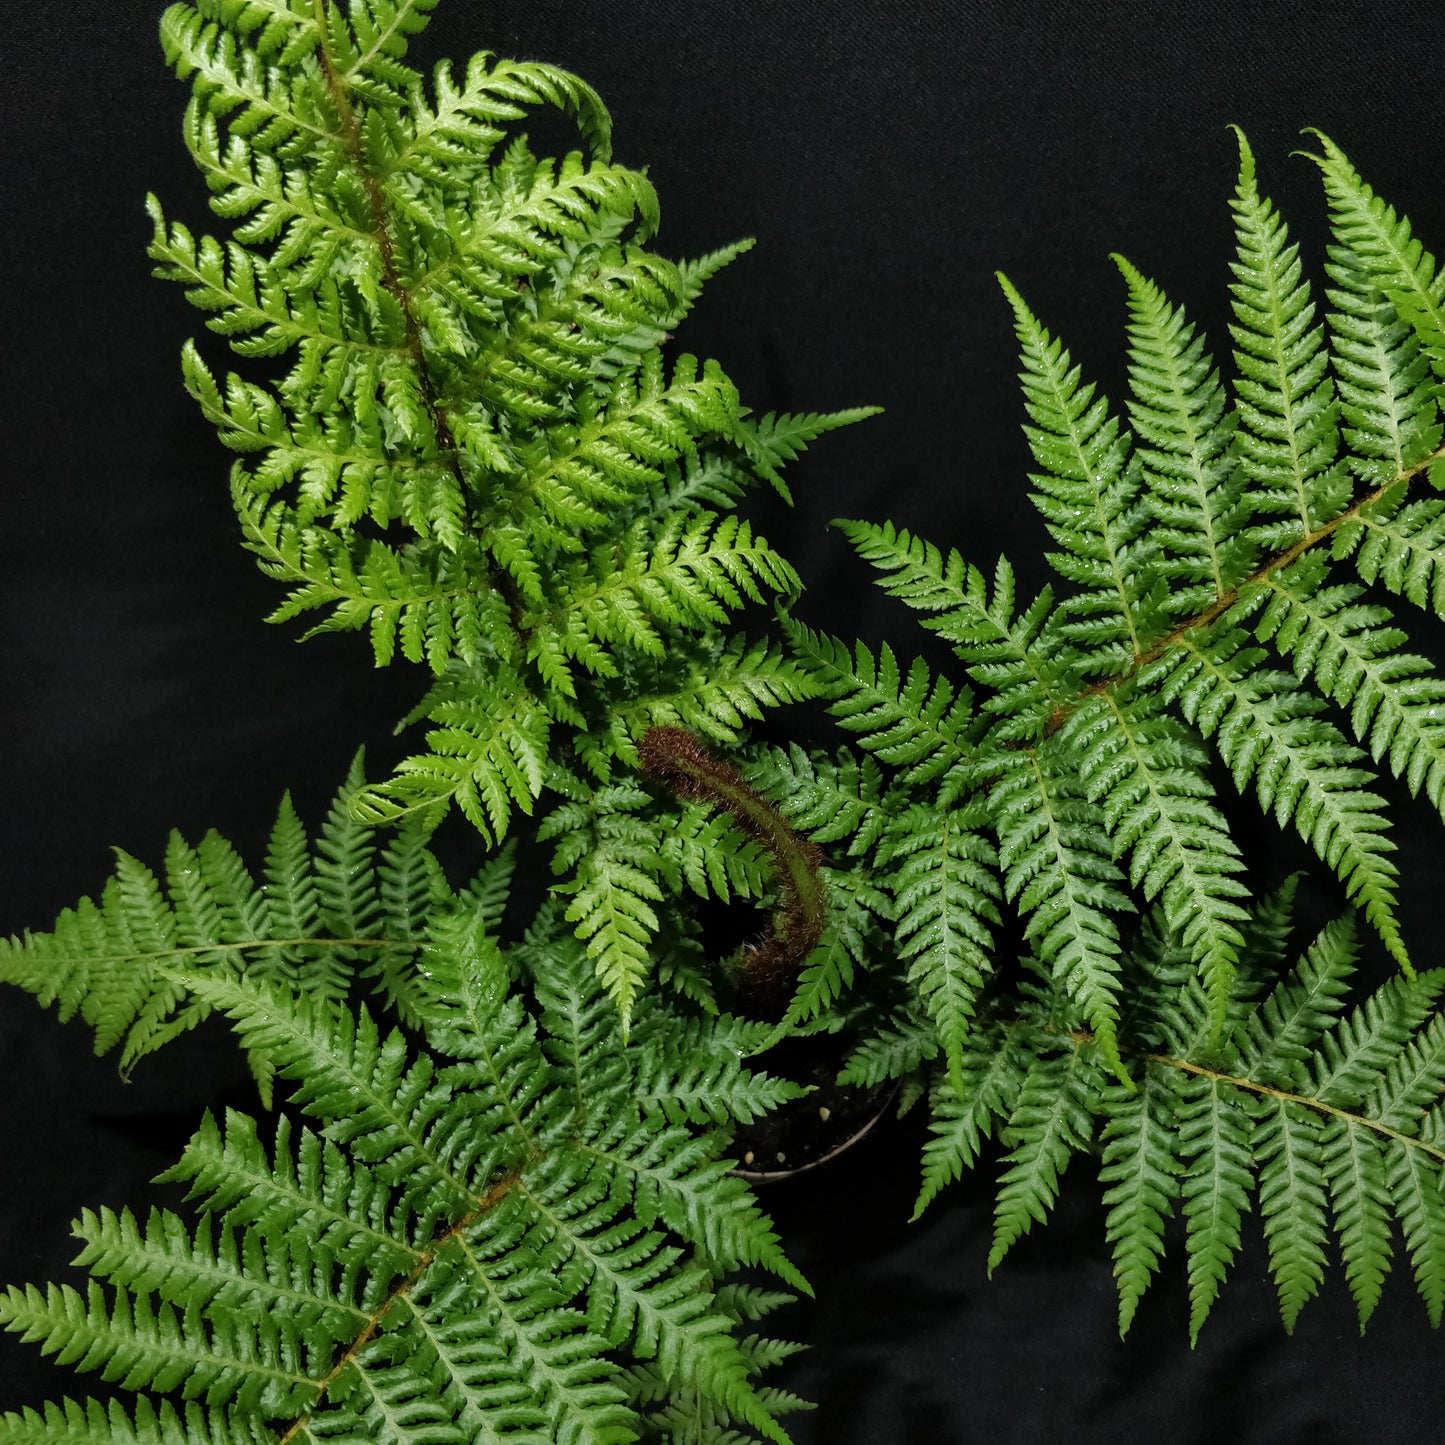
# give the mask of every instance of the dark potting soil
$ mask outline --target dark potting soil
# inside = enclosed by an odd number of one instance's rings
[[[739,1175],[756,1180],[784,1177],[819,1164],[864,1134],[886,1109],[896,1088],[891,1083],[869,1089],[835,1083],[848,1051],[835,1035],[819,1035],[788,1039],[767,1054],[767,1071],[811,1087],[812,1092],[735,1131],[733,1150]]]

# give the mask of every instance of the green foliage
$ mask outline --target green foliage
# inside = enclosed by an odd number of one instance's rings
[[[425,747],[352,802],[367,823],[414,819],[427,826],[453,805],[491,843],[550,800],[549,764],[563,754],[601,785],[635,761],[635,740],[652,721],[675,718],[729,742],[766,707],[807,693],[801,668],[725,630],[739,608],[800,589],[792,567],[730,509],[758,478],[787,493],[780,469],[819,435],[869,412],[750,417],[717,363],[661,353],[709,277],[748,247],[743,243],[677,265],[646,249],[659,223],[657,197],[644,174],[612,161],[608,111],[586,83],[552,67],[476,55],[461,79],[445,64],[428,80],[404,63],[408,38],[424,26],[431,4],[370,1],[349,7],[318,5],[173,4],[161,27],[167,58],[193,91],[184,136],[231,236],[196,235],[152,204],[156,274],[178,282],[240,357],[287,359],[275,383],[215,374],[193,344],[182,355],[186,385],[237,460],[231,486],[247,545],[286,593],[271,620],[310,617],[313,631],[366,631],[378,666],[401,659],[428,667],[437,682],[409,720],[426,723]],[[597,963],[624,1011],[638,983],[642,893],[625,889]],[[576,123],[580,148],[557,160],[535,157],[515,126],[538,107],[560,109]]]
[[[0,977],[89,1026],[126,1069],[211,1014],[231,1021],[274,1119],[207,1117],[166,1180],[189,1185],[193,1215],[99,1208],[75,1222],[89,1286],[11,1287],[0,1323],[135,1400],[64,1402],[0,1417],[0,1442],[547,1442],[787,1440],[777,1418],[803,1403],[756,1378],[796,1348],[750,1330],[804,1282],[728,1158],[734,1131],[807,1091],[740,1063],[794,1031],[840,1034],[849,1050],[841,1081],[929,1101],[919,1209],[988,1156],[999,1167],[990,1270],[1050,1211],[1077,1157],[1098,1168],[1124,1333],[1167,1251],[1182,1250],[1197,1338],[1257,1212],[1287,1330],[1338,1257],[1364,1326],[1401,1244],[1433,1324],[1445,1313],[1445,971],[1414,973],[1401,926],[1382,770],[1445,813],[1445,684],[1399,623],[1392,596],[1445,618],[1444,464],[1439,399],[1445,368],[1445,280],[1408,225],[1319,137],[1331,229],[1324,317],[1241,136],[1229,377],[1159,286],[1119,256],[1128,304],[1127,426],[1007,280],[1052,584],[1022,600],[1006,558],[983,570],[887,523],[841,522],[846,537],[960,661],[960,676],[813,631],[787,614],[800,580],[736,508],[819,435],[869,412],[750,416],[718,364],[663,350],[707,280],[749,243],[675,265],[647,249],[660,221],[651,182],[611,158],[609,114],[585,82],[547,66],[481,56],[423,78],[405,59],[436,0],[197,0],[166,11],[163,46],[192,93],[184,133],[230,236],[197,236],[153,205],[153,257],[250,367],[222,378],[188,345],[184,382],[237,460],[230,486],[247,545],[285,593],[272,619],[368,634],[375,663],[426,666],[422,748],[376,785],[356,765],[314,839],[285,801],[257,872],[217,835],[172,841],[158,871],[123,853],[101,897],[0,946]],[[1356,987],[1353,913],[1289,962],[1293,886],[1254,901],[1223,776],[1325,862],[1400,972],[1372,990]],[[851,740],[833,755],[748,740],[767,708],[820,697]],[[686,902],[750,903],[768,922],[737,959],[717,960]],[[453,804],[491,853],[470,883],[454,885],[431,842]],[[539,159],[514,127],[538,106],[570,116],[580,148]],[[507,916],[514,869],[549,850],[552,884],[528,927]],[[739,611],[773,600],[784,646],[733,630]]]
[[[785,623],[796,656],[813,672],[834,716],[883,767],[889,816],[968,805],[995,853],[992,889],[1013,904],[1036,955],[1088,1023],[1107,1066],[1129,1087],[1118,1040],[1127,994],[1120,939],[1129,916],[1155,902],[1204,985],[1213,1031],[1224,1031],[1249,916],[1245,861],[1216,785],[1217,763],[1280,825],[1292,825],[1329,868],[1405,973],[1411,972],[1379,768],[1440,807],[1444,775],[1438,715],[1445,681],[1409,640],[1374,583],[1439,613],[1440,504],[1420,490],[1439,475],[1442,429],[1435,380],[1444,282],[1404,221],[1372,194],[1330,141],[1320,140],[1332,226],[1327,318],[1320,322],[1301,260],[1276,209],[1258,190],[1252,153],[1241,136],[1232,294],[1235,377],[1223,380],[1199,332],[1150,279],[1119,257],[1129,302],[1128,429],[1008,281],[1001,281],[1018,330],[1035,503],[1057,548],[1046,555],[1059,583],[1025,603],[1016,598],[1012,566],[1000,559],[991,584],[974,564],[887,524],[839,523],[891,593],[910,605],[959,657],[966,684],[917,661],[905,673],[886,644],[877,656]],[[917,897],[947,898],[953,874],[942,865],[909,877]],[[962,1046],[956,1022],[941,1037],[952,1061]]]
[[[1347,1000],[1358,949],[1348,919],[1328,926],[1290,970],[1275,979],[1259,949],[1247,947],[1227,1001],[1228,1025],[1216,1033],[1204,987],[1188,968],[1189,950],[1177,934],[1164,932],[1162,912],[1150,921],[1130,962],[1131,1008],[1117,1043],[1134,1079],[1128,1087],[1108,1078],[1099,1041],[1054,979],[1017,999],[989,996],[964,1058],[961,1079],[942,1069],[935,1076],[920,1211],[996,1137],[1004,1147],[991,1264],[997,1264],[1020,1235],[1048,1215],[1064,1168],[1095,1141],[1124,1333],[1167,1248],[1182,1245],[1188,1267],[1192,1337],[1197,1337],[1240,1246],[1243,1217],[1258,1205],[1286,1329],[1323,1280],[1332,1231],[1363,1326],[1377,1303],[1398,1227],[1432,1323],[1439,1324],[1445,1279],[1445,1160],[1436,1123],[1445,1076],[1445,1021],[1435,1007],[1445,972],[1391,980],[1350,1010]],[[1176,1215],[1184,1221],[1181,1237],[1165,1227]]]
[[[422,832],[412,828],[385,839],[355,817],[350,805],[365,784],[359,755],[313,844],[288,799],[283,800],[259,882],[227,841],[212,831],[195,847],[173,832],[161,877],[123,851],[98,903],[87,899],[61,914],[52,932],[0,941],[0,978],[28,990],[65,1020],[77,1014],[95,1030],[97,1053],[121,1046],[123,1072],[210,1013],[208,1002],[176,981],[176,970],[205,970],[285,985],[333,1005],[348,999],[358,981],[393,993],[401,1002],[436,913],[463,905],[493,915],[485,900],[486,872],[474,884],[483,896],[454,895]]]
[[[140,1394],[132,1412],[71,1404],[0,1418],[0,1439],[75,1438],[262,1440],[303,1439],[622,1441],[643,1438],[648,1421],[680,1408],[705,1414],[719,1432],[741,1426],[785,1442],[774,1416],[793,1402],[755,1389],[751,1376],[788,1352],[739,1335],[740,1306],[719,1281],[741,1267],[762,1268],[806,1290],[748,1190],[722,1159],[730,1125],[797,1093],[789,1084],[744,1071],[739,1057],[760,1028],[722,1016],[704,1037],[669,1011],[639,1008],[639,1049],[626,1049],[582,947],[554,925],[514,959],[486,928],[477,898],[499,894],[491,877],[466,900],[430,905],[431,934],[400,993],[381,983],[381,999],[416,1024],[405,1034],[296,980],[219,965],[208,955],[170,951],[149,964],[180,995],[228,1016],[248,1051],[289,1087],[290,1112],[268,1125],[241,1113],[206,1119],[167,1178],[187,1184],[200,1216],[194,1224],[172,1212],[86,1211],[74,1225],[90,1287],[12,1288],[0,1301],[0,1321],[58,1358]],[[171,1393],[215,1407],[210,1417],[157,1399]],[[530,977],[519,968],[540,956],[546,971]]]

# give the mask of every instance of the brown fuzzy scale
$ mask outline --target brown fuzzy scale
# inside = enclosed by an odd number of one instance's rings
[[[781,895],[772,912],[768,932],[744,947],[735,967],[735,980],[767,1013],[781,1013],[799,967],[820,941],[826,921],[826,900],[819,868],[823,858],[818,847],[795,832],[771,804],[748,786],[737,771],[728,764],[711,756],[691,733],[673,726],[650,727],[637,744],[642,770],[667,785],[679,797],[722,807],[769,854]]]

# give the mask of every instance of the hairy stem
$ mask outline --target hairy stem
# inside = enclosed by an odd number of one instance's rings
[[[820,940],[826,921],[826,896],[819,870],[821,855],[816,846],[796,833],[769,802],[748,786],[734,768],[708,754],[692,734],[675,726],[650,727],[637,745],[642,770],[659,779],[681,797],[722,807],[765,849],[772,862],[781,897],[773,912],[768,933],[742,950],[734,980],[772,1012],[786,1004],[787,985]]]

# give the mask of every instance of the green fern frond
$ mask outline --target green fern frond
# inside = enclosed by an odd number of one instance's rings
[[[617,1038],[612,1011],[579,947],[553,957],[537,982],[538,1020],[528,1017],[500,948],[465,917],[437,928],[417,999],[422,1044],[291,990],[193,970],[185,986],[230,1016],[247,1043],[296,1086],[292,1104],[324,1122],[326,1138],[280,1120],[274,1150],[261,1145],[254,1120],[231,1113],[223,1130],[208,1118],[168,1178],[189,1184],[203,1216],[194,1229],[172,1213],[83,1215],[81,1262],[111,1290],[12,1290],[0,1303],[4,1325],[112,1381],[225,1405],[228,1424],[217,1441],[246,1440],[264,1424],[298,1439],[440,1431],[445,1438],[595,1441],[638,1438],[622,1367],[629,1360],[695,1392],[708,1407],[782,1443],[786,1438],[750,1377],[777,1352],[750,1350],[736,1336],[738,1313],[714,1299],[713,1280],[742,1265],[761,1267],[806,1290],[744,1184],[719,1155],[726,1138],[638,1112],[640,1083],[668,1097],[671,1064],[691,1062],[690,1042],[660,1010],[645,1020],[646,1074]],[[725,1126],[792,1089],[745,1083],[738,1053],[763,1027],[723,1021],[696,1108]],[[141,1404],[133,1439],[171,1442],[181,1416]],[[83,1433],[124,1417],[55,1406],[49,1417]],[[202,1415],[188,1412],[197,1439],[211,1438]]]
[[[1207,757],[1188,730],[1141,698],[1125,702],[1106,692],[1075,709],[1059,733],[1059,741],[1075,755],[1086,794],[1099,809],[1116,859],[1129,858],[1130,880],[1147,900],[1162,899],[1166,921],[1201,968],[1220,1025],[1243,937],[1239,927],[1247,915],[1237,900],[1248,895],[1238,876],[1244,866],[1203,771]]]
[[[1245,475],[1232,463],[1231,446],[1235,424],[1218,373],[1201,337],[1178,308],[1171,307],[1159,288],[1120,256],[1113,257],[1128,285],[1130,309],[1130,422],[1137,437],[1148,506],[1154,520],[1149,533],[1160,553],[1155,564],[1171,585],[1167,608],[1171,616],[1188,616],[1226,597],[1251,572],[1256,553],[1241,530],[1248,516],[1240,503]]]
[[[1403,481],[1387,488],[1361,506],[1335,533],[1333,554],[1337,559],[1353,555],[1356,568],[1365,583],[1379,583],[1423,608],[1445,618],[1445,571],[1440,562],[1445,553],[1445,502],[1431,496],[1407,502],[1408,486]]]
[[[828,919],[819,943],[800,964],[792,999],[778,1032],[825,1015],[854,987],[856,977],[870,969],[888,935],[884,925],[893,919],[894,901],[878,887],[875,877],[861,870],[837,871],[824,868],[822,875],[828,901]],[[966,971],[958,961],[963,948],[949,930],[959,924],[949,911],[968,890],[955,879],[944,901],[935,907],[932,902],[919,908],[908,944],[915,959],[912,975],[923,975],[935,964],[936,970],[920,989],[931,997],[950,1038],[958,1038],[961,1024],[954,1010],[968,999],[967,985],[959,979]],[[969,899],[985,911],[990,907],[987,897],[971,894]],[[983,933],[976,916],[970,915],[965,925]],[[969,964],[978,968],[976,953]]]
[[[1105,1081],[1094,1033],[1057,1020],[1062,988],[1010,998],[991,989],[965,1055],[961,1090],[945,1069],[936,1069],[920,1209],[948,1182],[978,1161],[982,1141],[1000,1132],[1010,1149],[1001,1174],[993,1261],[1051,1207],[1062,1167],[1097,1130],[1123,1331],[1173,1239],[1167,1223],[1180,1213],[1189,1279],[1191,1336],[1196,1338],[1239,1252],[1243,1216],[1258,1204],[1286,1329],[1318,1290],[1331,1254],[1337,1248],[1363,1324],[1379,1299],[1397,1222],[1405,1236],[1418,1288],[1433,1316],[1445,1286],[1445,1211],[1440,1204],[1445,1155],[1430,1122],[1445,1080],[1445,1021],[1437,1009],[1445,973],[1393,978],[1348,1014],[1344,1008],[1357,951],[1348,919],[1327,926],[1298,963],[1262,998],[1254,997],[1244,967],[1236,974],[1221,1034],[1199,982],[1182,968],[1189,956],[1177,936],[1146,931],[1128,969],[1140,995],[1120,1020],[1117,1046],[1135,1081],[1131,1089]],[[1285,896],[1249,927],[1265,926],[1260,945],[1273,950]]]
[[[288,799],[284,799],[268,847],[262,882],[257,882],[228,842],[211,832],[195,847],[173,833],[160,877],[132,856],[118,851],[118,869],[97,903],[87,899],[61,914],[53,931],[0,941],[0,978],[24,988],[65,1019],[78,1015],[94,1028],[98,1054],[120,1045],[122,1072],[202,1020],[210,1008],[176,980],[176,969],[266,979],[303,989],[314,998],[334,1004],[347,996],[357,975],[377,980],[383,994],[393,973],[405,974],[427,936],[432,909],[446,906],[451,894],[420,833],[400,834],[385,854],[378,855],[369,829],[356,825],[349,811],[364,785],[359,756],[313,847]]]
[[[1113,1254],[1115,1279],[1119,1298],[1119,1330],[1121,1338],[1127,1334],[1144,1290],[1158,1267],[1163,1251],[1165,1221],[1172,1215],[1181,1189],[1170,1139],[1172,1098],[1160,1073],[1146,1071],[1132,1090],[1114,1083],[1106,1091],[1107,1119],[1102,1132],[1100,1183],[1107,1185],[1102,1201],[1108,1209],[1106,1232]]]
[[[1413,795],[1423,791],[1437,809],[1445,808],[1445,722],[1439,707],[1445,700],[1445,684],[1425,658],[1403,650],[1407,635],[1394,625],[1388,608],[1362,603],[1363,589],[1352,584],[1325,586],[1325,561],[1312,555],[1265,579],[1272,596],[1256,628],[1256,634],[1285,652],[1301,679],[1309,677],[1348,714],[1353,734],[1377,762],[1386,759],[1394,776],[1403,776]]]
[[[1075,688],[1059,646],[1043,646],[1044,630],[1054,610],[1052,594],[1047,588],[1017,617],[1014,610],[1014,576],[1009,562],[999,559],[991,598],[985,577],[951,551],[945,559],[935,546],[885,523],[881,526],[840,520],[837,524],[865,559],[887,574],[880,586],[916,609],[941,616],[925,616],[922,623],[952,642],[975,681],[987,690],[980,709],[995,715],[994,736],[1001,742],[1033,741],[1042,735],[1051,718],[1067,707]]]
[[[1064,550],[1047,555],[1056,572],[1081,589],[1062,603],[1062,635],[1089,649],[1082,660],[1088,672],[1106,675],[1123,671],[1165,631],[1157,590],[1157,569],[1145,531],[1146,513],[1139,496],[1140,476],[1129,436],[1109,414],[1107,401],[1087,384],[1063,347],[1041,326],[1010,281],[998,278],[1013,311],[1022,354],[1024,401],[1033,425],[1024,428],[1040,471],[1029,476],[1037,490],[1030,494],[1050,533]]]
[[[1002,755],[990,800],[1006,894],[1027,919],[1026,936],[1095,1030],[1105,1059],[1117,1071],[1121,1069],[1115,1038],[1118,1009],[1120,944],[1116,916],[1133,911],[1133,904],[1121,889],[1124,879],[1110,855],[1102,814],[1086,797],[1078,780],[1053,769],[1043,749]]]
[[[946,791],[956,792],[963,782],[959,772],[972,756],[972,695],[933,674],[922,658],[915,658],[904,677],[891,649],[884,643],[876,659],[860,641],[853,650],[827,634],[815,633],[783,615],[779,621],[792,651],[812,672],[823,695],[830,698],[829,712],[849,731],[859,734],[859,745],[896,769],[902,786],[919,787],[949,773],[956,778]]]
[[[222,1408],[207,1409],[191,1401],[180,1410],[163,1401],[158,1405],[140,1395],[129,1415],[119,1401],[88,1400],[82,1403],[67,1399],[0,1416],[0,1441],[5,1445],[268,1445],[274,1437],[262,1422],[253,1419],[231,1420]]]
[[[894,817],[878,848],[880,868],[886,869],[897,950],[908,966],[908,980],[936,1026],[948,1066],[961,1078],[962,1061],[981,989],[993,969],[994,928],[1001,921],[997,906],[1001,892],[994,849],[980,829],[984,814],[979,806],[933,807],[918,804]]]
[[[818,844],[844,843],[848,856],[865,856],[875,847],[888,821],[882,775],[876,763],[866,755],[860,758],[844,747],[833,758],[810,754],[794,743],[786,751],[774,747],[761,751],[748,770],[749,781],[765,794],[778,799],[781,811],[794,826]]]
[[[1412,234],[1409,221],[1387,204],[1361,179],[1339,147],[1320,131],[1313,132],[1324,153],[1312,157],[1321,168],[1334,231],[1351,261],[1380,295],[1388,299],[1402,317],[1412,324],[1430,356],[1437,375],[1445,376],[1445,273],[1437,274],[1433,257]]]
[[[1089,1103],[1097,1085],[1087,1054],[1081,1052],[1036,1058],[1029,1067],[1000,1138],[1009,1148],[995,1206],[994,1238],[987,1261],[990,1273],[1000,1263],[1012,1244],[1036,1223],[1044,1221],[1057,1196],[1059,1178],[1073,1154],[1088,1140],[1091,1126]]]
[[[1249,649],[1243,632],[1220,625],[1201,638],[1181,637],[1182,661],[1165,683],[1165,695],[1217,748],[1241,792],[1252,784],[1261,806],[1281,823],[1293,821],[1299,833],[1342,881],[1398,960],[1409,966],[1395,918],[1396,869],[1391,861],[1382,801],[1369,787],[1374,775],[1358,765],[1365,759],[1322,714],[1323,701],[1298,689],[1292,677],[1258,666],[1260,655]]]
[[[736,745],[749,722],[761,719],[766,708],[805,700],[815,695],[815,684],[809,673],[777,645],[760,641],[749,645],[744,637],[736,636],[721,644],[714,640],[673,640],[654,680],[637,677],[638,685],[614,713],[632,739],[638,738],[651,726],[679,726],[719,744]]]
[[[1232,208],[1235,214],[1238,257],[1231,265],[1237,279],[1231,286],[1235,322],[1230,328],[1240,375],[1235,387],[1240,423],[1237,446],[1252,478],[1246,502],[1259,521],[1255,530],[1265,548],[1276,551],[1311,534],[1340,513],[1350,500],[1348,475],[1335,462],[1338,444],[1337,409],[1321,325],[1313,324],[1315,311],[1295,246],[1288,242],[1287,229],[1270,202],[1258,193],[1252,152],[1240,133],[1240,173]]]
[[[880,413],[880,407],[859,407],[828,414],[816,413],[795,415],[770,413],[756,420],[740,419],[736,426],[735,434],[745,453],[759,474],[771,483],[785,501],[791,502],[791,495],[781,475],[782,466],[795,459],[819,436],[829,431],[858,422]]]
[[[359,792],[352,806],[363,821],[374,824],[414,817],[431,826],[453,802],[484,838],[500,842],[507,832],[514,807],[529,816],[544,787],[551,719],[545,707],[507,670],[500,669],[492,678],[476,673],[438,697],[424,714],[435,726],[425,737],[431,751],[401,760],[392,779]]]

